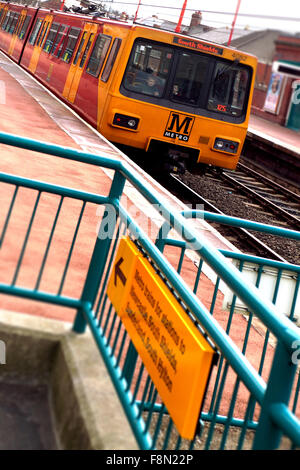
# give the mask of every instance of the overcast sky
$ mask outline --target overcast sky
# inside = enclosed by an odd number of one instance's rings
[[[280,29],[284,31],[295,32],[300,32],[300,0],[241,0],[240,10],[236,25],[242,27],[248,26],[252,29]],[[187,0],[187,8],[183,23],[188,25],[192,12],[198,10],[202,11],[202,23],[216,27],[231,26],[233,19],[233,14],[220,14],[220,12],[229,13],[234,13],[237,5],[237,0],[199,0]],[[139,10],[139,17],[150,17],[155,13],[161,18],[177,21],[180,13],[180,9],[174,9],[182,6],[185,0],[163,0],[143,0]],[[134,4],[134,0],[119,0],[119,3],[114,0],[111,7],[134,15],[138,1]],[[277,18],[257,18],[253,16],[242,16],[242,14],[267,16]],[[105,2],[106,7],[110,7],[110,3]],[[127,1],[133,5],[124,5]],[[162,5],[169,8],[160,8]],[[284,22],[284,18],[290,18]],[[150,5],[148,7],[142,4]],[[208,13],[210,12],[219,12],[217,13]]]

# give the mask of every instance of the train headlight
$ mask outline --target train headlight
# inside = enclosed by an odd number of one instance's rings
[[[138,126],[139,122],[139,119],[134,117],[119,113],[115,113],[113,120],[113,125],[120,127],[126,128],[132,130],[136,130]]]
[[[239,142],[229,140],[220,138],[216,138],[214,144],[213,148],[220,151],[227,152],[232,154],[236,154],[238,150],[239,144]]]

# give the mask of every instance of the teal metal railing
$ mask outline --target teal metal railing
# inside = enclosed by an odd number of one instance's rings
[[[54,157],[113,170],[114,174],[108,196],[4,173],[0,173],[2,207],[0,241],[1,250],[0,293],[47,304],[47,308],[67,308],[76,313],[73,330],[82,334],[88,324],[104,360],[140,448],[144,449],[275,448],[288,446],[293,448],[300,445],[299,401],[299,361],[300,333],[296,324],[276,309],[276,300],[280,284],[280,274],[273,297],[274,305],[260,293],[259,286],[266,266],[290,271],[296,277],[290,315],[292,320],[295,316],[299,287],[299,267],[247,256],[239,253],[220,252],[203,239],[198,230],[184,217],[199,214],[177,213],[128,165],[117,160],[1,133],[0,140],[3,144],[30,150]],[[193,442],[180,438],[167,409],[105,292],[121,234],[131,237],[170,286],[192,320],[213,344],[219,353],[219,363],[213,369],[199,423],[199,431]],[[121,201],[126,181],[130,182],[166,223],[160,231],[155,244]],[[260,231],[272,230],[281,236],[300,239],[299,233],[206,213],[201,213],[208,220],[218,216],[223,223],[236,224]],[[244,277],[243,270],[247,262],[256,263],[257,277],[254,286]],[[99,217],[94,215],[103,207],[103,215],[96,234],[95,228]],[[233,291],[229,305],[223,305],[228,291]],[[65,219],[64,214],[72,210],[72,225]],[[172,226],[177,234],[172,240],[167,234]],[[236,304],[243,303],[243,313],[237,312]],[[180,252],[175,263],[174,250]],[[236,267],[228,257],[237,261]],[[24,158],[32,158],[29,152]]]

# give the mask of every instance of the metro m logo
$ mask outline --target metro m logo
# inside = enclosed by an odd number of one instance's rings
[[[195,118],[190,116],[174,112],[171,112],[168,121],[164,134],[165,137],[182,140],[186,142],[189,138],[193,125]]]

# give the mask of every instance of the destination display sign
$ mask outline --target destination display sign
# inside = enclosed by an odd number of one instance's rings
[[[206,52],[219,55],[223,55],[223,48],[215,46],[215,45],[205,43],[195,40],[188,38],[183,38],[175,36],[173,38],[173,43],[181,46],[186,47],[203,52]]]
[[[126,237],[121,240],[107,289],[107,294],[124,325],[132,341],[174,422],[181,437],[188,439],[194,438],[201,408],[207,385],[215,352],[211,346],[196,327],[183,308],[165,283],[130,238]]]

